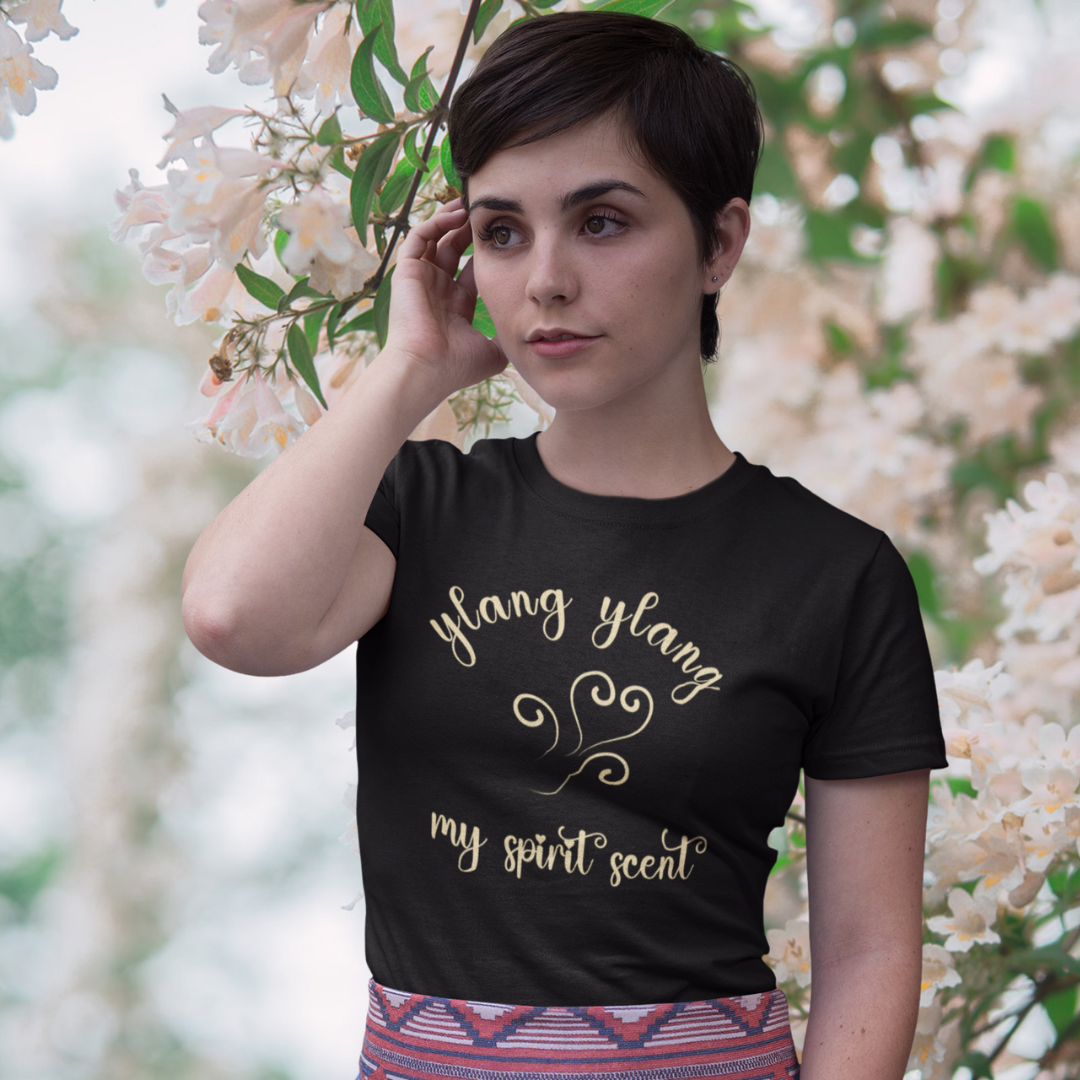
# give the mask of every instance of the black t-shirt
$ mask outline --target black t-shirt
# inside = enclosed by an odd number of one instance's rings
[[[358,824],[367,910],[367,957],[375,980],[406,992],[520,1004],[573,1005],[666,1002],[761,992],[775,987],[763,928],[762,897],[776,854],[766,841],[791,804],[802,768],[815,779],[851,778],[946,765],[930,659],[910,573],[886,535],[742,456],[716,481],[682,496],[657,500],[589,495],[560,484],[545,470],[533,438],[481,441],[467,455],[445,442],[406,443],[387,470],[366,520],[398,559],[389,611],[357,644]]]

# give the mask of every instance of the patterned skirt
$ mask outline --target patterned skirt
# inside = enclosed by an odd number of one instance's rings
[[[494,1004],[411,994],[388,989],[371,980],[368,1018],[358,1080],[570,1080],[596,1073],[611,1080],[695,1080],[720,1076],[729,1080],[798,1080],[799,1068],[790,1030],[786,997],[781,991],[669,1004],[565,1007]]]

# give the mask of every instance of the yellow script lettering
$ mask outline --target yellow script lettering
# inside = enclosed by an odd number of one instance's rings
[[[621,601],[616,604],[614,609],[609,616],[611,601],[610,597],[604,596],[601,608],[601,622],[594,630],[592,634],[592,640],[595,647],[599,649],[607,649],[615,639],[621,624],[627,620],[628,616],[625,616],[625,603]],[[598,641],[597,635],[607,626],[608,632],[606,638]]]
[[[672,847],[667,842],[668,829],[664,829],[661,838],[662,848],[668,852],[678,852],[677,860],[671,855],[662,856],[658,859],[652,855],[638,856],[613,851],[608,862],[611,868],[610,884],[617,888],[623,881],[639,878],[650,881],[675,880],[686,880],[692,872],[694,864],[687,865],[687,857],[691,847],[698,854],[703,854],[707,847],[707,841],[703,836],[688,837],[684,836]]]
[[[558,833],[561,843],[544,844],[547,839],[545,834],[536,834],[532,837],[519,837],[509,834],[504,839],[504,869],[521,879],[523,867],[531,863],[540,869],[551,871],[560,861],[566,873],[588,874],[595,860],[585,861],[585,855],[590,839],[599,850],[606,846],[608,838],[602,833],[579,829],[576,836],[566,834],[563,826],[559,826]]]
[[[431,836],[433,840],[440,834],[449,838],[452,845],[463,849],[458,859],[458,869],[465,873],[471,873],[477,868],[480,848],[487,843],[487,839],[481,839],[478,826],[473,826],[471,834],[469,834],[468,827],[463,821],[459,824],[453,819],[432,811],[431,818]],[[468,866],[464,865],[467,857],[471,860]]]
[[[443,613],[442,618],[447,630],[446,634],[435,619],[428,620],[441,639],[451,644],[453,655],[462,666],[471,667],[476,663],[476,654],[471,644],[461,631],[460,618],[454,623],[448,614]],[[459,654],[458,648],[460,642],[464,654]]]
[[[700,692],[704,690],[719,690],[716,684],[720,682],[722,675],[715,667],[699,667],[695,672],[692,680],[680,684],[671,692],[672,699],[679,704],[685,704]]]
[[[565,628],[565,611],[572,599],[566,600],[561,589],[548,589],[543,592],[540,598],[540,606],[544,611],[549,613],[543,622],[543,630],[545,637],[552,641],[559,640]],[[549,624],[553,617],[556,621],[556,629],[554,633],[549,632]]]
[[[450,644],[455,659],[465,667],[475,666],[477,655],[464,630],[476,631],[500,621],[509,621],[512,615],[519,618],[523,615],[533,616],[542,611],[546,614],[541,626],[544,634],[551,642],[561,638],[565,629],[566,610],[573,599],[565,597],[561,589],[546,589],[536,601],[522,590],[511,591],[509,602],[496,595],[484,596],[471,614],[466,608],[464,590],[455,584],[448,591],[452,613],[441,612],[440,619],[429,619],[430,624],[440,638]]]

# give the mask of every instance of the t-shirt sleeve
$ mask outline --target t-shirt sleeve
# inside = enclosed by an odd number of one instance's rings
[[[926,768],[939,768],[947,766],[932,665],[914,584],[905,562],[888,537],[883,534],[874,555],[856,586],[845,624],[837,676],[831,701],[813,721],[803,747],[803,767],[808,776],[819,779],[848,779]]]
[[[400,521],[397,506],[397,477],[401,454],[399,453],[387,467],[376,491],[366,516],[365,525],[381,539],[397,559],[400,533]]]

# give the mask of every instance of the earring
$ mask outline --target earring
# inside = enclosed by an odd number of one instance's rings
[[[715,282],[718,280],[717,276],[713,276],[712,279],[713,282]]]

